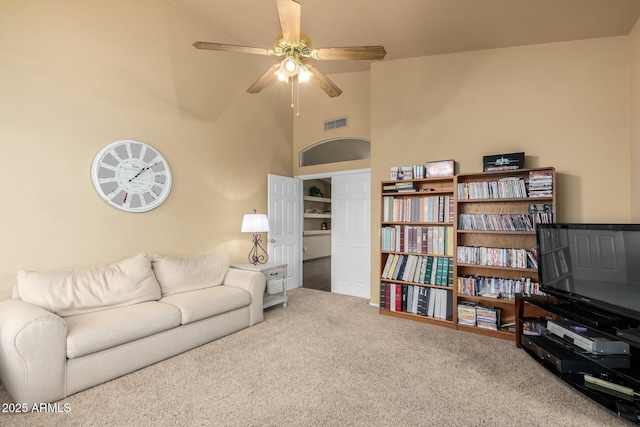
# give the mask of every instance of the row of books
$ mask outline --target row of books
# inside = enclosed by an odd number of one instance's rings
[[[461,301],[457,307],[457,320],[458,324],[473,326],[486,329],[497,330],[500,324],[500,309],[493,307],[487,307],[471,301]]]
[[[423,256],[399,254],[390,254],[387,258],[381,275],[382,279],[393,280],[442,286],[453,286],[453,259],[445,257]]]
[[[398,284],[383,282],[380,288],[380,308],[396,312],[404,312],[447,320],[451,320],[453,315],[452,308],[452,301],[453,297],[452,292],[444,289],[424,287],[416,285]]]
[[[410,198],[389,196],[383,196],[383,222],[453,222],[454,216],[453,197],[448,195],[436,196],[414,197]]]
[[[383,184],[383,192],[413,192],[418,191],[417,183],[413,181],[398,181],[398,182]]]
[[[441,255],[453,255],[454,239],[453,226],[419,226],[397,225],[395,226],[383,226],[381,229],[381,251],[391,251],[413,253]]]
[[[553,187],[553,179],[551,171],[529,171],[528,190],[528,197],[552,197]]]
[[[526,269],[524,268],[538,269],[537,259],[534,252],[525,249],[513,248],[495,248],[483,247],[457,246],[457,262],[461,264],[465,264],[502,267],[519,268]]]
[[[528,197],[525,179],[518,177],[507,177],[494,181],[469,182],[459,183],[457,187],[459,200],[484,199],[524,198]]]
[[[480,276],[469,275],[458,277],[457,281],[458,293],[465,295],[505,299],[513,299],[517,293],[528,295],[545,295],[539,288],[539,283],[533,281],[529,278],[514,279]]]
[[[458,183],[458,199],[464,200],[473,199],[519,198],[553,197],[553,176],[551,171],[547,170],[539,170],[537,171],[530,171],[528,178],[522,177],[506,177],[498,180],[462,183]]]
[[[458,226],[460,230],[496,231],[535,231],[535,224],[533,215],[525,214],[460,214],[458,218]]]

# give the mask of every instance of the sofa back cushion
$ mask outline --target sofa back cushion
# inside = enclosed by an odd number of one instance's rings
[[[162,295],[165,296],[187,291],[201,289],[209,287],[221,285],[225,278],[229,268],[229,256],[227,252],[215,254],[206,254],[198,256],[180,257],[175,257],[157,254],[153,256],[152,263],[153,269],[162,291]]]
[[[24,301],[34,304],[62,316],[68,316],[86,313],[121,306],[161,299],[161,290],[152,270],[151,263],[144,252],[131,258],[107,266],[76,269],[65,271],[53,272],[19,271],[17,279],[17,289],[19,297]]]

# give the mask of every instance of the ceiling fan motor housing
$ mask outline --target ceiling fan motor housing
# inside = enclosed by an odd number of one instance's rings
[[[302,58],[311,57],[312,55],[311,41],[307,36],[301,33],[299,43],[293,43],[284,39],[282,33],[275,37],[274,46],[274,54],[277,56],[282,56],[293,57],[298,60]]]

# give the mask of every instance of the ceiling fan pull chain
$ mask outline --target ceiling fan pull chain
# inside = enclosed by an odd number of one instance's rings
[[[298,78],[296,78],[296,117],[299,117],[300,115],[300,82]]]
[[[294,106],[294,86],[293,81],[292,79],[291,90],[291,107],[293,110]]]

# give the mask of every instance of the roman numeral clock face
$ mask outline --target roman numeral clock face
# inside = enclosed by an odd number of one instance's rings
[[[92,164],[92,180],[95,188],[101,197],[109,204],[119,209],[130,212],[143,212],[148,211],[160,205],[168,196],[171,186],[171,175],[169,167],[166,161],[159,152],[143,142],[128,140],[122,140],[106,145],[96,156]]]

